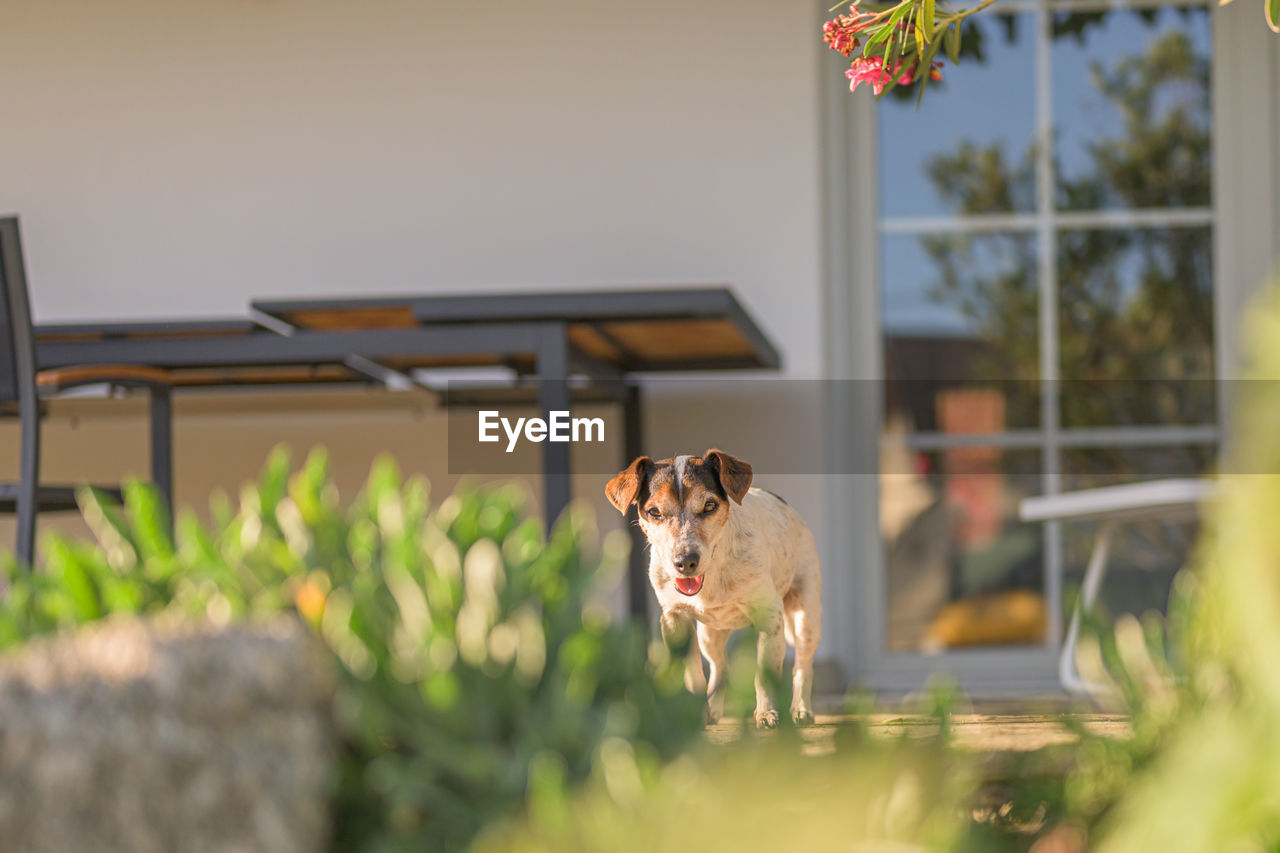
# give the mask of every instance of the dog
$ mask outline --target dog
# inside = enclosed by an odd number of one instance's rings
[[[625,516],[632,503],[637,505],[639,522],[650,547],[649,577],[662,610],[661,631],[670,645],[691,638],[684,682],[693,693],[707,692],[707,720],[715,723],[722,715],[728,663],[726,644],[732,630],[750,625],[758,631],[755,722],[760,727],[775,727],[780,719],[767,683],[766,670],[780,677],[787,643],[794,647],[793,691],[790,712],[794,722],[812,723],[811,695],[814,654],[821,636],[821,574],[814,536],[802,518],[780,497],[751,485],[754,473],[749,463],[714,448],[701,456],[680,456],[655,462],[647,456],[639,457],[606,484],[606,497]],[[703,669],[702,656],[709,663],[709,678]]]

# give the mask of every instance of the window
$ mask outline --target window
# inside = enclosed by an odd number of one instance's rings
[[[878,103],[880,308],[885,392],[879,497],[881,533],[886,550],[884,648],[890,652],[937,652],[964,647],[1053,648],[1060,640],[1064,610],[1072,605],[1094,530],[1082,525],[1030,525],[1017,521],[1017,503],[1025,496],[1136,480],[1202,473],[1210,465],[1217,440],[1212,269],[1210,15],[1206,5],[1110,8],[1079,0],[1006,0],[965,25],[965,56],[916,111],[914,94]],[[1181,525],[1139,525],[1115,548],[1104,602],[1117,609],[1142,610],[1162,606],[1173,574],[1187,558],[1191,532]]]

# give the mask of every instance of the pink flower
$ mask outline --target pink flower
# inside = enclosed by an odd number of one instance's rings
[[[832,49],[847,57],[861,44],[858,39],[852,35],[848,29],[841,28],[836,21],[829,21],[824,24],[824,42]]]
[[[914,81],[915,65],[905,65],[900,59],[890,71],[884,68],[883,57],[856,58],[845,74],[850,81],[850,91],[856,91],[859,84],[866,83],[871,86],[874,94],[878,96],[891,80],[898,85],[908,85]],[[929,71],[929,80],[938,81],[942,79],[940,62],[932,62]]]
[[[879,95],[892,77],[883,67],[883,57],[876,56],[868,58],[862,57],[854,60],[850,67],[845,73],[850,82],[850,92],[855,91],[860,84],[865,83],[871,85],[874,95]]]
[[[824,42],[832,49],[847,57],[860,45],[860,41],[855,36],[869,25],[876,16],[874,13],[865,13],[859,12],[855,3],[850,8],[851,15],[839,15],[835,19],[825,22],[823,29]]]

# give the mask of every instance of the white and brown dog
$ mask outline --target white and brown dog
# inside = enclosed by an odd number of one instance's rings
[[[728,658],[725,645],[732,630],[750,625],[758,631],[755,722],[760,726],[775,726],[780,718],[769,692],[764,670],[780,675],[787,641],[795,648],[791,716],[798,722],[811,722],[812,660],[821,635],[821,574],[813,534],[800,516],[777,495],[751,486],[753,474],[750,464],[713,448],[702,457],[680,456],[655,462],[647,456],[639,457],[605,486],[608,499],[624,516],[632,502],[637,505],[640,525],[650,545],[649,577],[662,609],[661,630],[668,639],[687,636],[696,621],[696,641],[691,643],[684,683],[692,692],[708,692],[708,718],[713,722],[722,715]],[[704,655],[710,664],[709,684],[701,662]]]

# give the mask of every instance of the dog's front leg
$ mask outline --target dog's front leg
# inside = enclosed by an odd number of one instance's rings
[[[779,680],[785,655],[786,642],[783,629],[782,608],[780,602],[775,606],[759,612],[753,621],[758,632],[757,667],[755,680],[756,700],[754,719],[758,727],[775,727],[780,719],[771,692],[772,685]]]
[[[669,648],[675,649],[687,643],[685,676],[684,680],[686,688],[694,694],[706,694],[707,684],[693,618],[686,614],[667,611],[661,616],[660,625],[663,638]]]
[[[705,623],[699,622],[697,628],[699,645],[709,664],[707,719],[709,723],[715,723],[722,717],[728,673],[728,657],[726,647],[731,631],[708,627]]]

